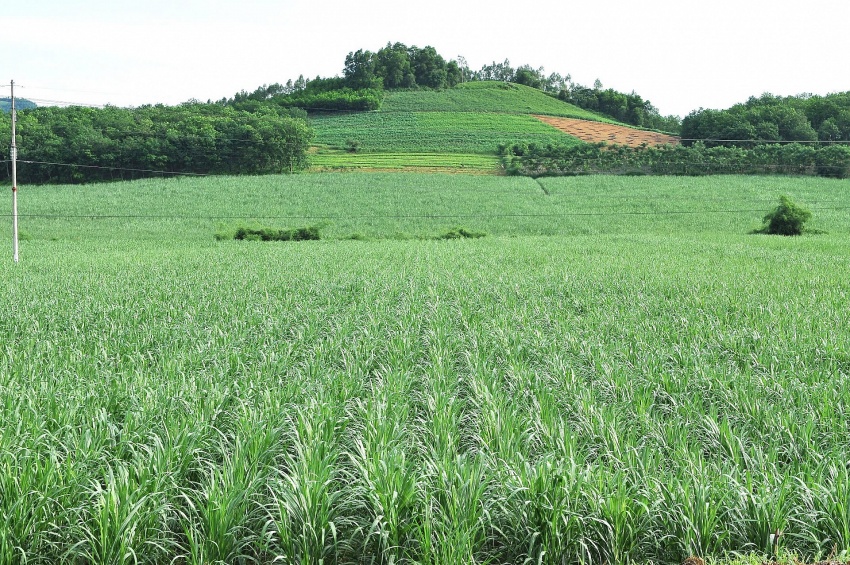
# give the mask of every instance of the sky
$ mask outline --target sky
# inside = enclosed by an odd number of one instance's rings
[[[389,42],[433,47],[448,60],[464,56],[472,69],[508,59],[514,67],[525,64],[570,76],[576,82],[590,87],[598,78],[604,87],[641,94],[664,114],[684,116],[699,108],[723,109],[765,92],[781,95],[850,91],[850,63],[847,27],[850,17],[850,0],[610,0],[602,2],[568,0],[513,2],[469,0],[392,1],[248,0],[9,0],[0,12],[0,83],[16,82],[16,96],[37,100],[123,106],[219,99],[262,85],[304,77],[341,75],[346,54],[357,49],[378,50]],[[9,96],[9,86],[0,87],[0,97]]]

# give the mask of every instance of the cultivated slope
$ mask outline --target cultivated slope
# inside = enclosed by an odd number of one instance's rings
[[[632,145],[670,143],[672,138],[627,127],[552,97],[536,89],[521,85],[487,81],[467,83],[443,91],[419,90],[388,92],[380,111],[371,112],[326,114],[312,118],[317,144],[312,156],[313,167],[317,170],[355,169],[368,170],[438,170],[464,172],[501,172],[497,147],[516,143],[569,145],[574,143],[604,141]],[[574,129],[563,127],[568,122]],[[600,127],[606,131],[594,133]]]

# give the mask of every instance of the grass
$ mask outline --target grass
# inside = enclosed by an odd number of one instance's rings
[[[586,119],[596,121],[610,121],[595,114],[559,100],[536,89],[522,85],[497,82],[483,81],[460,84],[454,88],[437,91],[432,90],[396,91],[387,93],[381,111],[386,113],[405,112],[460,112],[523,114],[538,114]]]
[[[433,172],[453,172],[492,174],[501,173],[501,165],[498,157],[480,154],[398,153],[353,153],[338,149],[318,148],[310,155],[311,171],[354,170],[361,169],[369,171],[382,170],[429,170]]]
[[[768,534],[780,528],[779,561],[792,554],[811,560],[850,550],[850,474],[846,466],[850,434],[850,332],[846,317],[850,278],[848,198],[840,181],[780,178],[615,178],[530,179],[363,173],[141,182],[83,187],[20,187],[21,212],[137,214],[148,218],[21,218],[32,237],[22,244],[21,264],[0,261],[0,282],[6,290],[0,330],[0,563],[262,563],[679,562],[690,554],[719,558],[741,551],[740,564],[774,558]],[[213,240],[214,216],[335,215],[328,237],[372,230],[374,241],[322,240],[279,245]],[[822,235],[791,238],[746,235],[782,192],[809,206]],[[398,241],[397,231],[433,235],[460,224],[489,235],[480,239]],[[701,208],[726,209],[709,216],[647,214]],[[437,218],[471,211],[491,214],[480,221]],[[362,218],[392,210],[417,218]],[[535,218],[493,214],[509,210],[534,212]]]
[[[408,173],[324,173],[289,176],[188,178],[91,185],[20,187],[20,227],[30,237],[22,246],[41,240],[134,240],[207,242],[218,229],[250,225],[287,229],[321,224],[322,238],[341,239],[357,232],[371,239],[435,236],[459,225],[496,236],[630,234],[634,232],[682,236],[695,233],[743,234],[762,225],[763,214],[775,207],[778,196],[786,193],[812,210],[811,228],[847,234],[845,182],[831,179],[776,177],[618,177],[592,176],[533,180],[529,178]],[[0,231],[12,231],[7,219],[0,219]]]

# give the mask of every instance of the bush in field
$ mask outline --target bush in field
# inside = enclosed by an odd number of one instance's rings
[[[438,239],[475,239],[485,237],[487,233],[472,230],[462,227],[456,227],[438,236]]]
[[[806,208],[795,203],[786,196],[782,195],[778,206],[764,217],[765,225],[754,233],[759,233],[790,236],[800,235],[806,230],[804,225],[811,217],[811,212]]]
[[[357,153],[361,150],[362,142],[356,139],[348,139],[346,142],[346,150],[350,153]]]
[[[260,241],[289,241],[320,240],[319,228],[315,226],[284,230],[269,228],[253,228],[239,227],[236,231],[233,238],[237,240]]]

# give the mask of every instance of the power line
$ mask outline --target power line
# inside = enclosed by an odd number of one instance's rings
[[[19,160],[18,163],[68,167],[74,167],[105,170],[146,173],[155,174],[163,174],[183,176],[189,176],[206,177],[212,175],[204,173],[180,172],[156,170],[116,167],[92,165],[71,164],[63,163],[35,161],[23,160]]]
[[[103,104],[83,103],[70,101],[54,100],[45,99],[29,97],[26,97],[25,100],[46,106],[53,106],[53,105],[66,107],[71,106],[80,107],[97,108],[102,109],[108,105]]]

